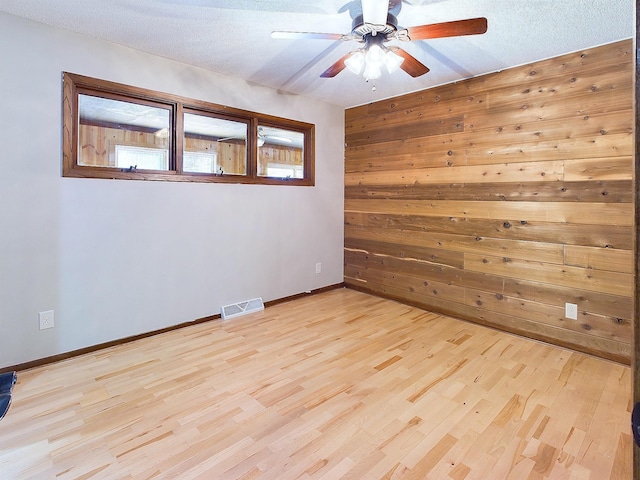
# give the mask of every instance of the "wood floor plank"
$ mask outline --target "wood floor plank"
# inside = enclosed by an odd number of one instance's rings
[[[338,289],[270,307],[263,311],[228,321],[215,320],[19,373],[11,409],[0,425],[0,479],[194,478],[237,479],[431,479],[435,480],[510,479],[631,479],[631,375],[628,367],[496,331],[348,289]]]

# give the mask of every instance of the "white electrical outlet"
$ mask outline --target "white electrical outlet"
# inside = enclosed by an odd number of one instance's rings
[[[322,265],[321,263],[316,263],[316,274],[320,274],[321,273],[321,269]]]
[[[577,304],[567,303],[565,303],[565,317],[569,319],[577,320],[578,314],[578,308]]]
[[[54,311],[52,310],[47,311],[39,312],[39,330],[49,329],[54,327]]]

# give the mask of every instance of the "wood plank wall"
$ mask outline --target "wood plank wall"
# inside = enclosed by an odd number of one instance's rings
[[[244,141],[233,139],[226,141],[209,140],[198,138],[193,138],[188,136],[184,138],[184,150],[190,152],[217,153],[217,165],[225,174],[240,175],[246,175],[247,171],[247,149]],[[214,172],[219,174],[219,171]]]
[[[631,360],[633,281],[633,159],[633,48],[630,40],[590,49],[520,67],[346,110],[345,207],[345,281],[348,286],[436,311],[628,364]],[[578,321],[565,319],[565,302],[578,304]]]
[[[145,147],[150,148],[167,149],[169,144],[167,137],[158,137],[152,133],[137,131],[129,129],[122,129],[80,124],[79,133],[79,151],[80,155],[79,164],[89,166],[94,166],[113,167],[116,165],[115,154],[115,149],[116,145],[124,145]]]
[[[269,164],[272,164],[288,166],[303,166],[303,148],[266,144],[258,149],[258,175],[266,175]]]

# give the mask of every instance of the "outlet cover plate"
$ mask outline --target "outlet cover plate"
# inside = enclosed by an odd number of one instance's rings
[[[567,303],[565,303],[565,317],[569,319],[577,320],[578,314],[578,308],[577,304]]]
[[[39,330],[49,329],[54,327],[54,311],[52,310],[47,311],[39,312]]]
[[[320,274],[321,272],[322,264],[320,263],[316,263],[316,274]]]

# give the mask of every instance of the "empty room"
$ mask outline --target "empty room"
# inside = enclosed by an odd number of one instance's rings
[[[631,479],[640,474],[637,366],[637,212],[636,1],[496,0],[286,0],[229,2],[220,0],[5,0],[0,3],[0,95],[5,106],[1,131],[3,173],[0,177],[0,479],[280,479],[581,480]]]

